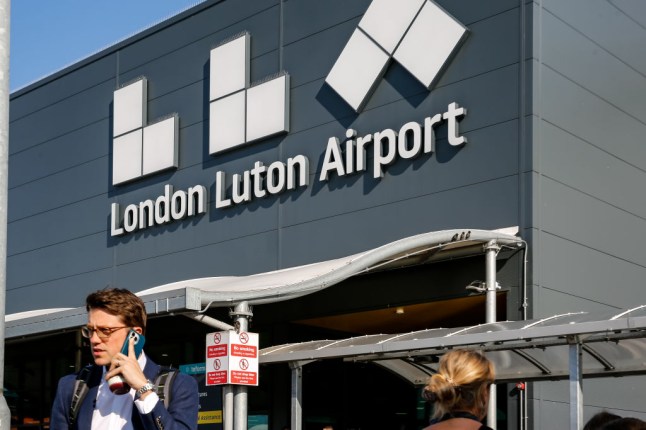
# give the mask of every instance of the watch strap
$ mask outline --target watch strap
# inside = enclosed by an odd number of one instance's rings
[[[148,379],[147,383],[137,390],[135,394],[135,398],[138,399],[145,393],[149,391],[154,391],[155,387],[153,383],[149,380]]]

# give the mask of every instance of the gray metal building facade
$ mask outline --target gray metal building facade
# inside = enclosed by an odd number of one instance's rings
[[[435,0],[468,30],[468,34],[429,91],[400,63],[391,60],[363,108],[357,113],[324,81],[372,1],[273,0],[269,1],[213,0],[201,4],[97,54],[12,94],[10,116],[10,163],[7,283],[7,314],[47,308],[79,307],[87,293],[111,284],[136,291],[201,277],[255,274],[342,257],[420,233],[457,228],[494,229],[516,226],[529,245],[527,317],[534,318],[567,312],[620,309],[646,303],[642,280],[646,272],[646,255],[642,250],[646,208],[640,193],[646,182],[646,6],[630,1]],[[210,50],[242,32],[249,32],[251,43],[250,81],[260,83],[282,71],[290,75],[289,131],[214,155],[209,155],[209,108]],[[466,258],[397,274],[393,272],[350,283],[326,296],[303,298],[295,309],[286,304],[257,309],[260,325],[284,324],[272,311],[285,312],[286,320],[462,297],[464,285],[482,275],[481,267]],[[173,113],[179,117],[178,168],[120,185],[112,185],[114,91],[141,76],[148,80],[147,106],[149,123]],[[345,141],[347,128],[361,136],[400,127],[446,111],[454,101],[468,111],[459,121],[459,133],[469,139],[462,147],[448,144],[446,122],[436,128],[435,152],[410,159],[398,158],[386,167],[383,178],[375,178],[370,170],[320,180],[329,138]],[[241,174],[260,160],[266,165],[301,155],[310,160],[309,185],[227,208],[216,208],[216,173]],[[206,214],[112,237],[111,204],[118,203],[121,208],[163,195],[166,183],[181,191],[202,184],[208,194]],[[636,378],[617,383],[601,380],[586,384],[586,415],[604,407],[642,418],[646,413],[639,390],[644,381]],[[567,390],[559,383],[536,383],[530,390],[530,425],[547,429],[567,420]],[[509,264],[499,263],[499,277],[506,292],[503,319],[522,319],[522,260],[512,255]],[[28,339],[7,345],[10,353],[30,344]],[[409,283],[413,285],[407,294],[400,291]]]

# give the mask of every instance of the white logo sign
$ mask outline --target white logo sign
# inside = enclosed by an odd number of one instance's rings
[[[250,34],[243,33],[213,49],[210,54],[210,112],[209,153],[214,154],[256,140],[289,130],[289,75],[282,74],[250,87]]]
[[[244,32],[210,51],[210,111],[209,154],[214,154],[250,142],[289,130],[289,74],[281,73],[275,77],[266,79],[259,84],[250,87],[250,34]],[[178,115],[147,124],[147,78],[141,78],[136,81],[114,91],[113,153],[113,185],[122,184],[147,175],[178,167]]]
[[[113,139],[113,185],[121,184],[147,175],[178,166],[178,116],[174,114],[168,118],[147,124],[147,81],[144,77],[126,85],[114,92]]]
[[[356,111],[361,108],[392,58],[404,66],[427,87],[431,86],[444,65],[466,33],[466,29],[430,0],[374,0],[371,4],[326,80]],[[289,75],[281,73],[250,87],[250,35],[243,32],[210,51],[209,138],[209,153],[213,155],[262,138],[289,131]],[[357,130],[347,129],[343,143],[336,135],[328,139],[319,178],[322,183],[334,175],[341,177],[371,171],[375,180],[384,177],[386,167],[400,159],[410,159],[435,152],[435,128],[446,122],[449,146],[460,147],[468,140],[459,132],[459,122],[466,114],[466,109],[452,101],[443,112],[428,116],[420,123],[410,120],[397,131],[387,128],[378,132],[360,135]],[[147,79],[141,78],[114,91],[113,154],[113,186],[178,166],[178,139],[179,119],[178,114],[147,124]],[[268,165],[256,160],[250,169],[230,175],[223,171],[215,172],[215,208],[220,209],[310,186],[310,160],[304,155],[296,155],[284,161],[274,161]],[[172,184],[165,184],[162,195],[124,206],[114,201],[111,205],[111,236],[118,236],[207,213],[208,188],[200,184],[177,191]],[[257,384],[257,357],[248,356],[249,349],[238,345],[232,352],[238,373],[211,375],[214,383]],[[226,349],[213,348],[210,358],[218,359],[217,366],[229,366]],[[244,345],[247,340],[243,335],[239,340]]]
[[[466,35],[468,30],[455,19],[431,0],[373,0],[327,77],[326,81],[357,113],[362,109],[385,72],[391,60],[395,60],[407,70],[428,89],[433,85],[442,69]]]

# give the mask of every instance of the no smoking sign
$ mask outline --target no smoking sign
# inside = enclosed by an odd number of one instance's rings
[[[206,337],[206,385],[218,385],[229,384],[258,386],[258,349],[259,341],[257,333],[226,331],[221,332],[209,333]]]

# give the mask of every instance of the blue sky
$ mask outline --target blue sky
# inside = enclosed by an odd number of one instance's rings
[[[65,67],[148,27],[174,15],[190,6],[201,3],[199,0],[11,0],[10,88],[12,92]]]

